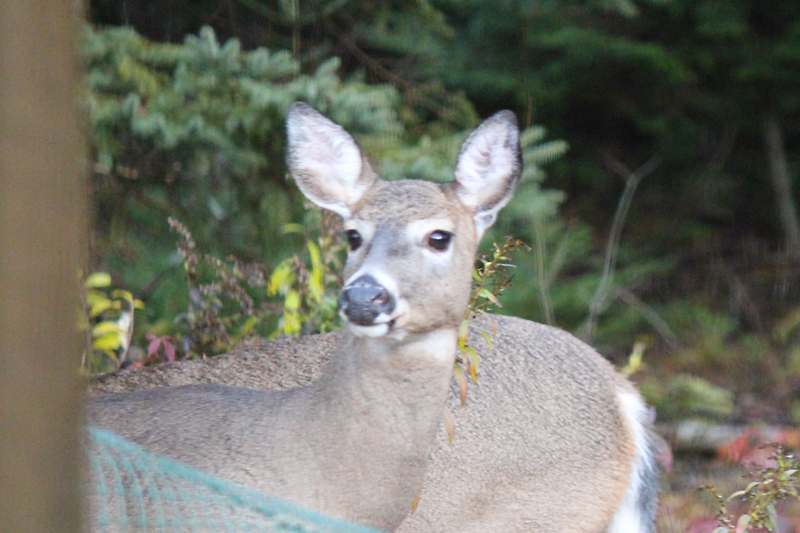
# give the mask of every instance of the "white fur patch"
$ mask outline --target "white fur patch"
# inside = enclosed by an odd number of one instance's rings
[[[430,332],[409,337],[409,341],[408,346],[415,350],[419,351],[421,355],[432,361],[444,363],[452,363],[454,359],[457,342],[456,337],[458,336],[454,330],[446,329],[438,329]]]
[[[389,327],[388,323],[377,323],[370,326],[364,326],[353,324],[348,322],[348,326],[352,332],[357,337],[368,337],[375,338],[385,336],[389,333]],[[345,320],[346,320],[346,316],[342,315]]]
[[[647,436],[644,424],[648,417],[647,407],[637,394],[618,388],[618,396],[621,409],[633,436],[636,453],[630,476],[628,490],[606,533],[645,533],[650,530],[648,524],[644,524],[638,503],[639,495],[642,488],[646,467],[654,462],[656,458],[651,455],[647,442]]]

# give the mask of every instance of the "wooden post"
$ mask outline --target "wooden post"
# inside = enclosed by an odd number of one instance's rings
[[[78,274],[86,230],[87,197],[84,128],[80,125],[78,84],[81,76],[77,51],[81,12],[80,0],[0,0],[0,531],[7,533],[79,533],[81,516],[79,486],[80,451],[79,438],[81,380],[78,374],[81,340],[77,332]]]

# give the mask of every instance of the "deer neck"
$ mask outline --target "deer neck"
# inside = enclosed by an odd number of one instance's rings
[[[386,438],[403,439],[419,448],[419,440],[430,444],[441,420],[442,409],[447,395],[457,344],[457,330],[446,328],[422,334],[410,335],[402,340],[354,336],[348,329],[343,335],[340,344],[323,377],[317,382],[315,394],[326,408],[326,418],[341,428],[349,428],[357,434],[388,430]]]
[[[324,465],[324,471],[333,473],[324,480],[328,487],[327,498],[355,498],[354,511],[345,518],[387,531],[396,529],[410,509],[415,495],[422,485],[448,391],[457,344],[457,331],[447,329],[405,338],[401,341],[379,338],[356,337],[349,331],[343,334],[336,354],[329,364],[325,374],[303,391],[307,395],[303,403],[306,417],[314,429],[315,462]],[[330,446],[344,446],[342,452],[328,459]]]

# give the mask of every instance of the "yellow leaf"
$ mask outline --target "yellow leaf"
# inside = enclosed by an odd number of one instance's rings
[[[477,373],[475,365],[474,365],[470,363],[472,362],[468,361],[467,366],[468,372],[473,381],[477,383]]]
[[[111,333],[119,334],[124,331],[118,326],[116,322],[110,321],[104,321],[99,323],[92,328],[92,335],[96,337]]]
[[[627,364],[619,371],[626,376],[630,376],[645,367],[642,361],[644,351],[646,347],[646,343],[642,341],[636,341],[634,345]]]
[[[109,300],[109,299],[105,292],[94,289],[90,289],[85,292],[86,299],[87,305],[91,306],[96,302],[100,300]]]
[[[301,224],[293,223],[288,223],[283,225],[282,231],[285,233],[304,233],[304,228]]]
[[[310,257],[313,270],[322,270],[322,264],[320,251],[318,246],[314,242],[310,241],[307,241],[307,245],[309,252]]]
[[[308,285],[309,294],[314,301],[318,303],[321,303],[324,293],[322,280],[323,276],[323,270],[321,261],[319,257],[319,249],[309,241],[308,243],[311,254],[313,267],[309,278]]]
[[[290,335],[295,335],[300,332],[301,328],[301,324],[299,314],[288,312],[284,314],[284,322],[283,327],[285,334]]]
[[[129,302],[133,302],[133,297],[130,291],[119,289],[115,289],[112,293],[112,298],[120,298],[125,300]]]
[[[418,505],[420,498],[423,486],[424,485],[420,485],[420,486],[416,492],[415,495],[414,499],[412,503],[412,507],[411,514],[414,514]]]
[[[116,333],[109,333],[94,339],[92,343],[93,348],[100,350],[116,350],[120,348],[121,344],[121,336]]]
[[[288,290],[295,281],[295,275],[288,261],[284,261],[275,268],[270,277],[267,290],[269,295],[273,295],[279,292],[284,292]]]
[[[449,441],[450,445],[454,439],[455,435],[455,419],[453,414],[447,406],[445,405],[443,415],[443,423],[448,435]]]
[[[319,279],[312,275],[309,280],[308,288],[309,292],[309,295],[314,302],[321,303],[323,296],[323,292],[321,283]]]
[[[87,288],[94,288],[107,287],[111,285],[111,277],[108,273],[102,272],[95,272],[88,276],[85,282],[84,286]]]
[[[479,368],[480,364],[480,360],[477,352],[474,348],[470,347],[465,347],[462,353],[467,354],[468,370],[474,381],[477,382],[477,372]]]
[[[286,296],[284,304],[285,308],[289,311],[295,311],[299,309],[300,305],[300,298],[299,293],[295,290],[290,290]]]
[[[244,323],[240,328],[236,336],[236,339],[239,340],[244,337],[250,334],[250,333],[258,322],[258,317],[254,316],[250,316]]]
[[[113,308],[114,302],[108,299],[103,299],[95,302],[91,305],[90,316],[94,317],[98,316],[107,310]]]
[[[461,352],[465,348],[467,339],[469,322],[466,318],[461,323],[459,328],[458,337],[458,343],[459,349]]]

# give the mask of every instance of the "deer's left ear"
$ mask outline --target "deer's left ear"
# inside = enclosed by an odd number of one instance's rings
[[[287,118],[287,135],[288,139],[287,162],[290,171],[301,190],[307,198],[319,206],[336,212],[346,218],[351,215],[352,208],[375,182],[377,177],[363,157],[360,149],[352,137],[340,126],[324,116],[305,103],[295,102],[290,107]]]
[[[474,217],[478,240],[494,222],[498,213],[512,198],[522,170],[522,164],[519,141],[519,132],[515,115],[510,111],[505,110],[497,113],[485,121],[473,131],[463,144],[456,163],[455,176],[456,182],[455,191],[462,204],[474,210]]]

